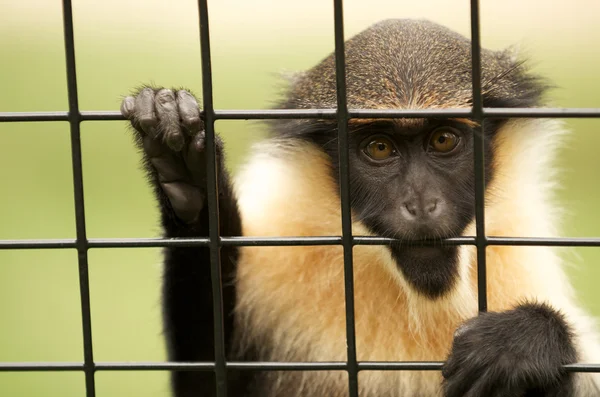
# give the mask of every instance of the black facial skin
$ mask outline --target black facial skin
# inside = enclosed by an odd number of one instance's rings
[[[449,120],[419,120],[364,122],[349,126],[350,156],[350,184],[352,207],[358,220],[362,221],[376,235],[398,239],[403,242],[390,245],[391,252],[405,278],[416,291],[432,299],[438,298],[451,290],[458,276],[457,247],[436,245],[432,247],[412,245],[413,241],[459,236],[473,218],[475,210],[473,152],[473,129],[467,123]],[[338,151],[335,125],[325,124],[313,124],[313,130],[304,137],[322,147],[332,159],[332,172],[335,178],[339,177]],[[485,137],[486,185],[493,176],[493,153],[491,149],[493,138],[504,121],[490,120],[484,124]],[[395,153],[385,160],[372,160],[364,151],[366,145],[378,137],[388,138],[394,146]],[[432,149],[429,144],[432,134],[438,131],[446,131],[456,135],[458,143],[450,153],[439,153]],[[430,212],[426,210],[428,206],[435,209]]]
[[[352,134],[350,153],[351,192],[352,206],[361,221],[377,234],[386,237],[393,237],[408,241],[456,236],[465,228],[472,217],[474,198],[472,148],[472,131],[458,123],[436,122],[427,122],[424,127],[404,128],[393,125],[369,125],[359,129]],[[438,297],[452,287],[457,271],[457,247],[415,247],[392,244],[391,249],[394,258],[407,281],[418,291],[430,297]],[[373,161],[363,151],[363,143],[380,134],[385,134],[393,142],[396,152],[384,161]],[[458,141],[457,146],[449,153],[440,153],[431,148],[429,141],[433,132],[441,129],[456,134]]]

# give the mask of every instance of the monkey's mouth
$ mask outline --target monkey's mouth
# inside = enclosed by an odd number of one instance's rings
[[[427,252],[441,248],[446,248],[451,247],[454,245],[445,242],[446,239],[451,238],[451,236],[442,236],[438,234],[434,234],[430,229],[424,232],[420,231],[412,234],[410,238],[401,238],[393,243],[403,250],[409,250],[417,252]]]

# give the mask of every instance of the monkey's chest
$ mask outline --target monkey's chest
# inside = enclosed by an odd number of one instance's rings
[[[322,247],[249,247],[242,250],[237,271],[237,301],[236,318],[241,335],[238,343],[242,349],[250,347],[259,353],[258,360],[280,362],[347,361],[346,317],[342,247]],[[419,312],[419,307],[412,306],[397,281],[387,273],[380,248],[362,247],[355,251],[354,283],[356,346],[358,361],[443,361],[447,355],[458,320],[442,312]],[[260,383],[261,396],[348,396],[348,374],[344,371],[300,371],[261,375],[256,381]],[[371,396],[438,396],[442,376],[436,371],[361,371],[359,375],[360,397]]]

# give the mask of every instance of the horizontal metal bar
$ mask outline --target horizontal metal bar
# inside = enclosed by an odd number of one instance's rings
[[[445,362],[430,361],[430,362],[425,361],[421,362],[416,361],[414,362],[359,362],[359,370],[399,370],[420,371],[425,370],[429,371],[436,370],[441,370]],[[589,364],[577,363],[573,364],[563,365],[563,368],[568,372],[600,372],[600,364]]]
[[[249,120],[272,119],[330,119],[332,120],[336,118],[336,109],[273,109],[271,110],[215,110],[216,119],[227,120]]]
[[[360,371],[368,370],[372,371],[377,370],[386,370],[384,371],[395,370],[420,371],[426,370],[428,371],[435,370],[441,370],[444,363],[442,362],[431,362],[427,361],[419,362],[416,361],[412,362],[406,362],[359,362],[358,365]]]
[[[181,363],[165,362],[142,362],[136,363],[134,362],[128,363],[110,362],[96,363],[96,370],[107,371],[121,371],[125,370],[142,371],[167,370],[182,370],[205,371],[212,371],[216,368],[214,362]]]
[[[0,122],[33,122],[56,121],[69,121],[69,116],[67,111],[59,111],[55,112],[0,112]]]
[[[550,238],[532,237],[497,237],[487,236],[487,246],[545,246],[568,247],[600,247],[600,238],[596,237],[554,237]]]
[[[600,364],[585,364],[575,363],[577,364],[572,364],[562,366],[569,372],[600,372]]]
[[[215,367],[214,362],[95,362],[94,371],[164,371],[175,370],[198,371],[212,371]],[[225,366],[229,369],[243,370],[286,371],[341,370],[347,370],[347,362],[227,362]],[[83,362],[71,363],[38,362],[0,362],[0,372],[50,372],[73,371],[84,371],[84,366]],[[358,362],[358,369],[362,371],[388,371],[392,370],[421,371],[434,371],[441,370],[444,363],[435,361],[411,362]],[[600,364],[590,364],[576,363],[562,366],[569,372],[600,372]]]
[[[68,111],[49,111],[45,112],[0,112],[0,122],[33,122],[56,121],[68,121],[70,120]],[[81,121],[120,121],[125,119],[119,111],[81,111],[77,119]]]
[[[84,371],[84,365],[82,362],[76,363],[47,362],[0,362],[0,372],[52,372],[75,371]]]
[[[97,362],[94,366],[95,371],[133,371],[178,370],[201,371],[213,371],[215,368],[215,362]],[[303,371],[312,370],[346,370],[346,362],[244,362],[243,362],[227,362],[225,366],[229,369],[248,370],[282,370],[286,371],[295,370]],[[84,363],[33,363],[0,363],[0,372],[53,371],[84,371]]]
[[[203,246],[205,247],[209,245],[209,238],[140,238],[89,239],[87,244],[89,248],[122,248],[163,247],[188,247]],[[319,245],[341,245],[341,237],[265,237],[261,238],[241,237],[220,237],[220,244],[224,246],[296,246]],[[76,248],[76,239],[48,239],[46,240],[0,240],[0,249],[61,249]]]
[[[546,118],[596,118],[600,117],[600,108],[509,108],[483,108],[483,117],[488,118],[539,118],[537,117]]]
[[[274,109],[272,110],[215,110],[215,119],[226,120],[294,119],[336,119],[336,109]],[[483,118],[600,118],[600,108],[483,108]],[[387,110],[349,109],[349,118],[424,118],[428,117],[445,118],[468,118],[473,116],[472,109],[453,109],[423,109],[411,110],[391,109]],[[0,112],[0,122],[28,122],[51,121],[69,121],[69,115],[67,111],[56,111],[52,112]],[[80,111],[80,121],[109,121],[124,120],[123,116],[117,111]]]
[[[0,250],[5,249],[68,249],[77,247],[75,239],[21,239],[19,240],[0,240]]]
[[[429,371],[436,370],[441,370],[445,362],[430,361],[430,362],[425,361],[421,362],[416,361],[414,362],[359,362],[359,369],[363,371],[366,370],[392,370],[417,371],[421,371],[425,370]],[[577,363],[573,364],[563,365],[563,368],[568,372],[600,372],[600,364],[589,364]]]
[[[139,248],[208,246],[208,238],[179,238],[175,239],[163,238],[115,238],[111,239],[89,239],[87,244],[88,248]],[[342,239],[338,236],[317,237],[221,237],[221,246],[304,246],[327,245],[342,245]],[[568,247],[600,247],[600,238],[575,237],[567,238],[501,237],[487,237],[486,246],[545,246]],[[420,245],[426,246],[437,245],[455,246],[460,245],[475,245],[475,237],[469,236],[465,237],[449,238],[433,241],[422,241],[408,242],[390,238],[366,236],[353,236],[353,245],[387,245],[393,243],[415,246]],[[75,239],[24,239],[22,240],[0,240],[0,250],[7,249],[68,249],[77,247]]]
[[[475,237],[471,236],[450,238],[436,240],[416,241],[409,241],[392,238],[369,236],[353,236],[352,241],[354,245],[388,245],[394,243],[400,244],[406,246],[416,246],[421,245],[425,246],[440,245],[452,246],[463,245],[475,245]]]
[[[225,110],[215,111],[217,119],[237,119],[241,120],[262,119],[329,119],[333,120],[337,118],[336,109],[275,109],[273,110]],[[468,117],[471,113],[471,109],[457,109],[450,108],[446,109],[397,110],[348,109],[348,114],[349,118],[393,118],[442,117]]]

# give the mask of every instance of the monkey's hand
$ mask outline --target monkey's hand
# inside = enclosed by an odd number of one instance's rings
[[[546,397],[573,396],[572,376],[561,368],[561,365],[576,362],[577,356],[571,332],[562,315],[547,305],[534,303],[525,303],[510,311],[498,313],[489,312],[469,320],[456,331],[450,355],[442,370],[444,378],[443,388],[445,397],[519,397],[542,396]]]
[[[130,121],[135,131],[136,141],[142,149],[150,173],[156,177],[156,182],[168,200],[173,211],[178,218],[188,224],[196,222],[205,204],[206,194],[205,140],[204,123],[200,115],[198,103],[192,94],[184,90],[177,91],[145,87],[135,95],[124,98],[121,107],[121,114]],[[222,150],[222,141],[216,137],[218,157]]]

